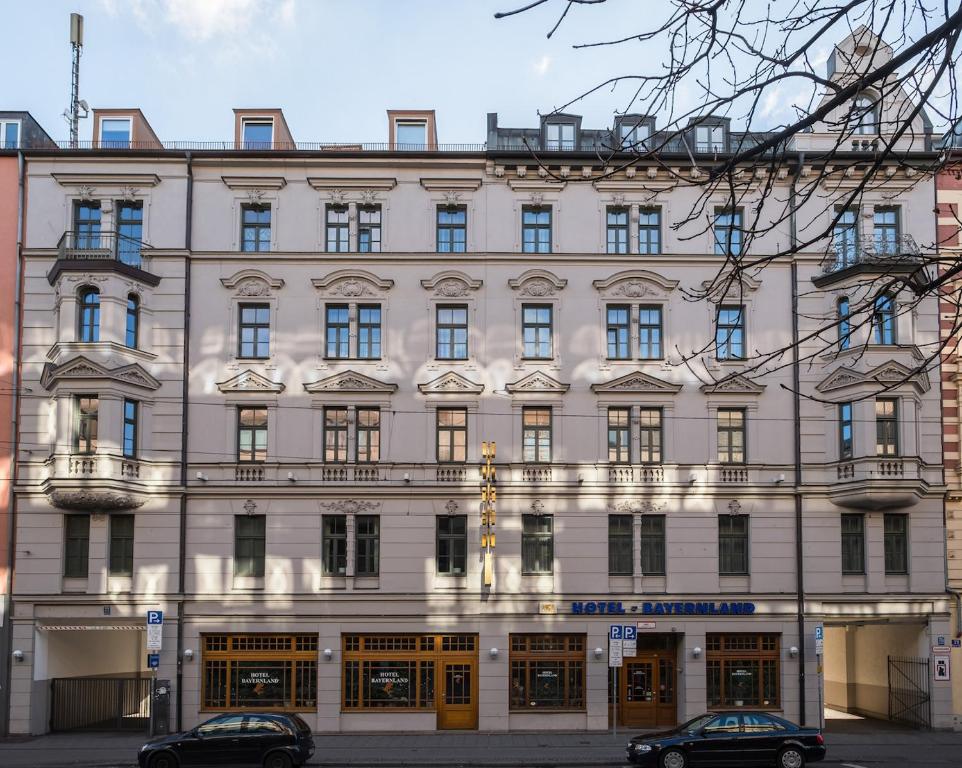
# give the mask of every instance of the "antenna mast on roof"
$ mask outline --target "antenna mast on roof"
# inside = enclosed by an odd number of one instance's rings
[[[79,98],[79,68],[83,45],[83,16],[77,13],[71,13],[70,20],[70,39],[72,50],[72,64],[70,105],[63,115],[70,125],[70,148],[77,148],[79,133],[79,119],[88,117],[89,109],[87,103]]]

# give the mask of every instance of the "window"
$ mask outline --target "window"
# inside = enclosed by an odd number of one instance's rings
[[[361,463],[375,463],[379,461],[380,457],[380,410],[376,407],[356,408],[356,462]]]
[[[20,146],[20,130],[21,126],[20,121],[10,120],[0,120],[0,149],[18,149]]]
[[[661,208],[642,207],[639,211],[639,253],[645,255],[653,255],[662,253],[660,232],[661,222]]]
[[[348,441],[348,409],[344,407],[324,407],[324,442],[325,448],[324,461],[328,463],[342,463],[347,461]]]
[[[898,408],[898,400],[893,398],[877,398],[875,405],[877,442],[876,455],[881,456],[899,456],[899,446],[898,433],[899,429]]]
[[[630,419],[631,409],[626,407],[608,407],[608,461],[612,463],[630,463]]]
[[[855,98],[849,120],[849,127],[855,135],[878,135],[879,131],[877,112],[877,106],[875,100],[869,96],[863,94]]]
[[[610,206],[607,210],[607,254],[628,254],[628,209],[622,207],[614,208]]]
[[[551,225],[552,211],[550,207],[534,206],[524,206],[522,210],[522,251],[526,253],[551,253]]]
[[[767,733],[781,731],[785,731],[785,726],[770,716],[758,713],[746,713],[741,715],[744,726],[743,732],[748,733]]]
[[[346,515],[323,515],[322,520],[322,567],[324,575],[342,576],[346,575],[347,553]]]
[[[238,409],[238,462],[261,462],[266,461],[267,445],[267,409],[262,407],[243,407]]]
[[[138,296],[135,294],[129,294],[127,299],[126,314],[125,343],[126,347],[134,349],[138,347],[140,305]]]
[[[124,399],[123,404],[123,443],[122,448],[123,456],[131,459],[136,458],[138,453],[139,411],[139,406],[138,402],[130,399]]]
[[[437,572],[442,575],[462,576],[466,572],[467,530],[467,517],[463,515],[453,515],[449,516],[438,516],[437,521]]]
[[[63,574],[65,578],[87,578],[89,566],[88,560],[89,552],[89,515],[83,514],[69,514],[64,516],[64,569]]]
[[[553,519],[552,515],[536,514],[522,514],[522,573],[527,575],[548,574],[553,573]]]
[[[662,408],[641,408],[639,412],[639,426],[640,448],[639,460],[643,463],[661,463],[662,459]]]
[[[358,207],[358,251],[362,253],[376,253],[381,251],[381,205],[365,205]]]
[[[381,305],[358,305],[358,359],[381,359]]]
[[[438,206],[437,211],[437,253],[464,253],[466,249],[466,206]]]
[[[630,358],[630,339],[629,335],[630,325],[630,307],[626,305],[610,305],[606,308],[607,328],[607,358],[614,360],[625,360]]]
[[[896,345],[896,310],[895,301],[892,296],[883,294],[875,299],[872,318],[873,340],[876,345]]]
[[[271,241],[271,210],[269,205],[251,204],[244,204],[242,208],[242,237],[241,250],[245,252],[265,252],[270,251]]]
[[[743,231],[743,213],[741,209],[716,209],[714,217],[714,254],[734,257],[741,255]]]
[[[718,516],[719,546],[719,575],[747,575],[749,571],[749,515],[740,515],[723,514]]]
[[[117,214],[117,244],[118,258],[122,263],[139,268],[141,264],[141,258],[143,218],[143,203],[138,201],[119,201],[116,206]]]
[[[377,576],[379,571],[379,516],[373,515],[358,515],[355,519],[355,576]]]
[[[721,634],[709,633],[706,638],[706,654],[707,696],[709,708],[756,707],[779,708],[780,652],[780,636],[775,634]]]
[[[551,408],[539,407],[524,407],[522,414],[523,450],[523,462],[528,463],[546,463],[551,461],[552,443],[552,413]]]
[[[718,409],[717,419],[718,439],[718,459],[720,463],[730,463],[739,464],[745,462],[745,421],[746,415],[744,409],[726,409]]]
[[[884,562],[886,575],[908,574],[908,532],[907,528],[908,516],[903,514],[884,514]]]
[[[864,514],[841,514],[841,553],[842,563],[841,567],[843,575],[848,574],[864,574]]]
[[[467,410],[462,408],[438,408],[437,413],[437,462],[442,463],[464,463],[466,459],[467,431]]]
[[[285,711],[296,710],[315,711],[317,707],[317,667],[318,645],[317,635],[283,635],[254,634],[250,635],[201,635],[202,651],[201,701],[204,710],[226,710]],[[214,727],[213,734],[230,733],[237,715],[225,715],[206,724],[201,728]],[[246,732],[263,727],[249,719],[244,726]]]
[[[660,359],[662,355],[662,308],[658,306],[639,306],[639,358],[644,359]]]
[[[571,151],[575,149],[575,125],[570,123],[546,123],[544,128],[545,132],[545,150],[564,151]]]
[[[91,454],[96,452],[98,445],[98,422],[99,400],[97,395],[75,395],[74,399],[75,417],[75,428],[73,440],[73,450],[78,453]]]
[[[631,575],[633,571],[633,515],[608,515],[608,543],[609,575]]]
[[[328,304],[325,309],[326,327],[325,331],[326,341],[326,357],[336,359],[345,359],[350,357],[350,334],[349,305]]]
[[[523,357],[530,359],[551,359],[553,355],[552,332],[552,306],[525,304],[522,308],[522,329]]]
[[[642,575],[665,575],[665,515],[643,515],[640,519],[641,526],[640,531],[641,571]]]
[[[100,293],[98,289],[90,287],[82,288],[79,295],[78,332],[78,339],[82,342],[98,342],[100,326]]]
[[[273,144],[273,122],[270,118],[261,120],[242,120],[243,146],[244,149],[271,149]]]
[[[270,332],[270,308],[268,304],[240,304],[239,309],[239,348],[238,357],[246,359],[265,359],[269,357]]]
[[[350,248],[349,227],[349,209],[347,205],[326,205],[326,252],[349,252]]]
[[[88,249],[92,250],[100,248],[101,218],[101,207],[99,201],[75,201],[74,208],[73,226],[74,232],[74,247],[78,249]]]
[[[510,658],[511,674],[510,709],[521,711],[544,710],[585,710],[585,635],[510,635]]]
[[[427,141],[427,124],[424,122],[405,122],[397,121],[395,125],[396,149],[401,150],[422,150],[426,149]]]
[[[718,307],[716,329],[716,356],[718,360],[739,360],[745,358],[745,340],[744,305],[722,305]]]
[[[845,460],[853,458],[853,407],[851,402],[840,403],[838,407],[839,421],[839,456],[840,460]]]
[[[436,309],[436,359],[453,360],[464,360],[468,358],[468,305],[438,305]]]
[[[832,243],[835,254],[835,269],[839,269],[853,265],[858,262],[859,234],[857,223],[857,210],[849,208],[836,212],[836,221],[833,227]]]
[[[131,139],[131,126],[132,122],[130,118],[103,118],[100,123],[101,135],[101,146],[107,148],[126,148],[130,147]]]
[[[642,151],[647,148],[646,143],[650,135],[650,126],[645,123],[628,123],[622,122],[620,125],[620,139],[622,149],[627,150]]]
[[[235,577],[242,577],[263,578],[265,571],[266,521],[266,515],[235,515],[235,526],[234,571]]]
[[[695,131],[696,147],[696,152],[703,153],[711,153],[724,151],[724,126],[718,125],[701,125],[696,127]]]
[[[848,297],[842,297],[838,299],[837,307],[839,346],[843,350],[850,348],[851,342],[851,330],[850,303]]]
[[[878,255],[893,257],[898,255],[899,239],[898,209],[891,207],[876,207],[874,211],[874,232],[875,250]]]
[[[134,528],[135,524],[134,515],[125,515],[111,514],[109,524],[109,576],[132,576],[133,570]]]

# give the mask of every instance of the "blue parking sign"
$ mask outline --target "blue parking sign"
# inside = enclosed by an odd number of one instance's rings
[[[609,639],[614,640],[618,640],[623,639],[623,629],[622,625],[610,625],[609,635]]]
[[[156,653],[151,653],[147,655],[148,668],[155,669],[159,668],[160,654]]]
[[[633,641],[637,639],[637,627],[633,625],[624,625],[623,630],[623,636],[625,640],[629,641]]]
[[[147,612],[147,625],[163,625],[163,611],[158,611],[152,610]]]

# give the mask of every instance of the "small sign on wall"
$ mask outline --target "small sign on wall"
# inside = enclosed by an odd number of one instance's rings
[[[949,656],[939,656],[934,659],[934,680],[939,681],[948,681],[951,679],[950,658]]]

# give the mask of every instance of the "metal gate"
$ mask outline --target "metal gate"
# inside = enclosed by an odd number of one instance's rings
[[[56,678],[51,680],[51,731],[94,730],[147,730],[150,716],[151,678]]]
[[[931,728],[930,674],[930,662],[928,658],[905,657],[888,656],[888,711],[889,719],[919,728]]]

